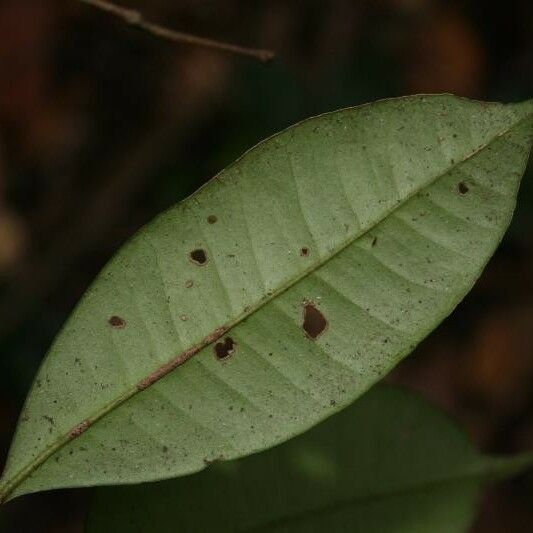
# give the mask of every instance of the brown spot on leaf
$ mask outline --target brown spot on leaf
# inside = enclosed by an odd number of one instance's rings
[[[69,438],[72,439],[77,438],[89,428],[91,424],[89,420],[85,420],[73,428],[69,433]]]
[[[190,252],[189,257],[191,261],[195,264],[199,266],[202,266],[206,264],[208,259],[206,253],[204,249],[199,248],[194,250]]]
[[[229,328],[225,327],[219,327],[221,328],[217,328],[212,332],[204,338],[204,344],[210,344],[215,341],[219,339],[227,330]]]
[[[309,254],[309,249],[306,247],[302,247],[300,251],[300,255],[303,257],[307,257]]]
[[[207,217],[207,222],[210,224],[215,224],[217,221],[217,216],[212,214]]]
[[[463,195],[467,194],[469,192],[469,188],[467,184],[464,182],[459,182],[457,187],[460,194]]]
[[[187,280],[185,283],[185,287],[187,288],[191,288],[194,284],[193,280]]]
[[[214,347],[215,356],[220,360],[225,359],[231,356],[235,352],[235,348],[236,344],[231,337],[226,337],[223,341],[216,343]]]
[[[315,340],[324,332],[327,327],[328,323],[321,311],[311,302],[304,302],[304,318],[302,326],[306,334],[310,339]]]
[[[371,246],[374,247],[376,246],[378,241],[378,237],[376,236],[375,236],[372,241]]]
[[[111,326],[112,327],[116,329],[120,329],[124,328],[126,324],[125,320],[118,316],[114,315],[109,318],[108,322]]]
[[[140,391],[144,390],[149,387],[163,377],[179,366],[183,364],[200,351],[202,346],[195,345],[180,354],[160,367],[145,378],[137,383],[137,389]]]

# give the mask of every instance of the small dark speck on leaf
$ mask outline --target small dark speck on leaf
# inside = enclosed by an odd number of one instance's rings
[[[47,415],[43,415],[43,419],[44,419],[50,423],[51,425],[55,426],[55,420],[51,417]]]
[[[376,246],[378,241],[378,237],[376,236],[375,236],[372,241],[372,242],[371,246],[374,247]]]
[[[204,249],[196,249],[192,251],[191,251],[189,256],[191,261],[195,264],[201,266],[207,263],[207,255]]]
[[[469,192],[469,188],[467,184],[464,182],[459,182],[458,186],[458,190],[461,195],[464,195]]]
[[[207,467],[208,466],[212,464],[215,463],[224,459],[224,456],[222,455],[217,456],[219,457],[215,457],[211,459],[205,458],[204,459],[204,463]]]
[[[217,359],[222,360],[227,358],[235,352],[235,348],[236,344],[231,337],[226,337],[223,341],[215,344],[214,349],[215,355]]]
[[[304,302],[304,319],[302,327],[309,338],[313,340],[317,339],[325,330],[328,324],[327,321],[321,311],[317,309],[313,303],[309,302]]]
[[[126,324],[124,320],[120,317],[115,315],[109,318],[108,322],[112,327],[116,329],[120,329],[124,328]]]
[[[306,247],[302,247],[300,251],[300,255],[303,257],[307,257],[309,254],[309,249]]]
[[[212,214],[207,217],[207,222],[210,224],[215,224],[217,221],[218,220],[216,216]]]

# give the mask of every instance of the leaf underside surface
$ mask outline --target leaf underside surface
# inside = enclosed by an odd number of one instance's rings
[[[143,482],[193,473],[217,459],[231,459],[257,452],[293,437],[351,403],[391,369],[452,311],[472,286],[501,239],[509,223],[533,138],[532,102],[511,105],[489,104],[443,95],[400,98],[334,112],[304,121],[259,144],[186,200],[160,215],[123,246],[95,280],[57,337],[37,374],[21,416],[0,486],[1,499],[50,488]]]
[[[291,532],[320,533],[324,531],[374,533],[459,533],[468,531],[475,516],[478,500],[484,484],[493,478],[512,475],[533,463],[532,454],[507,458],[482,457],[448,417],[417,396],[402,389],[378,385],[347,409],[294,440],[267,452],[231,462],[218,463],[198,475],[163,482],[124,487],[98,489],[89,514],[86,533],[114,532],[147,533],[154,531],[155,523],[159,533],[180,531],[225,532]]]

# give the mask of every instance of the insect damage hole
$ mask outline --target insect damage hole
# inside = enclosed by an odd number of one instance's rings
[[[226,337],[224,340],[215,344],[214,349],[215,355],[217,359],[222,360],[227,358],[231,356],[235,351],[236,344],[231,337]]]
[[[328,322],[320,310],[311,302],[305,302],[303,312],[304,318],[302,328],[308,337],[313,340],[317,339],[327,328]]]
[[[457,187],[460,194],[463,195],[467,194],[469,192],[469,188],[467,184],[464,182],[459,182]]]
[[[207,262],[207,255],[204,249],[198,249],[194,250],[190,252],[189,257],[192,262],[197,265],[202,266],[206,264]]]
[[[118,316],[114,315],[109,318],[108,322],[110,326],[116,329],[120,329],[124,328],[126,324],[124,319]]]

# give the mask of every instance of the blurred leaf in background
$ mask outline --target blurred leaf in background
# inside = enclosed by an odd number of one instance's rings
[[[199,474],[161,483],[98,489],[89,514],[87,533],[122,532],[149,533],[155,529],[161,533],[170,533],[177,530],[211,532],[321,532],[327,530],[335,532],[414,533],[436,532],[459,533],[468,530],[474,519],[482,489],[488,482],[515,474],[533,465],[533,454],[505,458],[482,456],[447,417],[418,396],[401,389],[378,385],[353,405],[304,434],[274,449],[236,461],[217,463]]]

